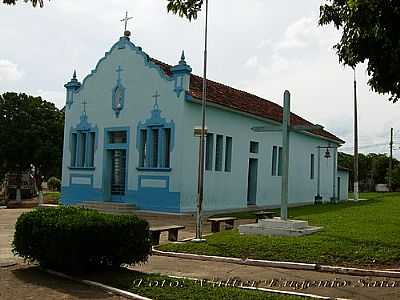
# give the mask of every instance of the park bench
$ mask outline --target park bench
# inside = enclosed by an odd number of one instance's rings
[[[259,211],[255,213],[256,217],[256,223],[258,223],[259,219],[268,219],[266,218],[272,219],[276,214],[275,212],[267,211]]]
[[[209,218],[208,221],[211,222],[211,230],[214,234],[215,233],[220,231],[220,223],[222,223],[222,221],[225,225],[225,230],[228,230],[233,229],[235,220],[237,220],[237,218],[235,217],[222,217],[220,218]]]
[[[185,228],[185,226],[175,225],[170,225],[166,226],[152,227],[150,229],[152,243],[153,245],[157,245],[159,244],[161,232],[169,231],[168,232],[168,240],[171,241],[177,241],[178,239],[178,231]]]

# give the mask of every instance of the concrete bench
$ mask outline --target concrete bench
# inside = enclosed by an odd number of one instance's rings
[[[175,225],[171,225],[167,226],[151,227],[150,230],[152,243],[153,245],[157,245],[159,244],[161,232],[169,231],[168,232],[168,240],[171,241],[177,241],[178,239],[178,231],[185,228],[185,226]]]
[[[260,211],[255,213],[256,217],[256,223],[258,223],[259,219],[272,219],[276,214],[275,212],[267,211]]]
[[[223,217],[219,218],[209,218],[208,221],[211,222],[211,230],[214,234],[215,233],[220,231],[220,223],[222,223],[222,221],[225,225],[225,230],[229,230],[234,228],[234,223],[237,218],[235,217]]]

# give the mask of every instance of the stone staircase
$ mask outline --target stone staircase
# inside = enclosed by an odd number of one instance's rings
[[[80,206],[85,208],[97,210],[97,211],[105,213],[118,214],[135,214],[136,210],[136,207],[132,204],[124,203],[108,202],[104,202],[86,201],[88,202],[83,202]]]

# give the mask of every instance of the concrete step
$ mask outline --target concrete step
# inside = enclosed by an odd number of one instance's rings
[[[105,202],[85,202],[80,205],[80,206],[86,208],[93,209],[102,212],[106,213],[119,214],[134,214],[136,211],[136,207],[132,204],[125,203]]]

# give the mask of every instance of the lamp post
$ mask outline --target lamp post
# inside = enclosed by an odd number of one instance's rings
[[[354,74],[354,201],[358,201],[359,199],[359,191],[358,172],[358,117],[357,96],[357,89],[356,74],[356,70],[354,66],[353,70]]]
[[[206,10],[205,23],[204,58],[203,80],[202,97],[202,116],[200,137],[199,150],[198,182],[197,200],[196,227],[196,236],[193,241],[197,242],[201,242],[205,241],[202,237],[202,209],[204,194],[204,186],[205,152],[205,146],[206,124],[206,109],[207,87],[207,57],[208,35],[208,0],[206,0],[205,3]]]
[[[331,158],[331,154],[328,149],[333,149],[333,176],[332,193],[331,202],[335,203],[336,199],[336,176],[337,164],[336,166],[337,158],[337,147],[335,146],[331,146],[329,143],[328,146],[318,146],[318,163],[317,168],[318,166],[317,174],[318,178],[317,179],[317,194],[315,197],[315,203],[322,203],[322,197],[320,194],[320,170],[321,162],[320,164],[321,154],[321,149],[325,149],[324,157],[327,159]]]

